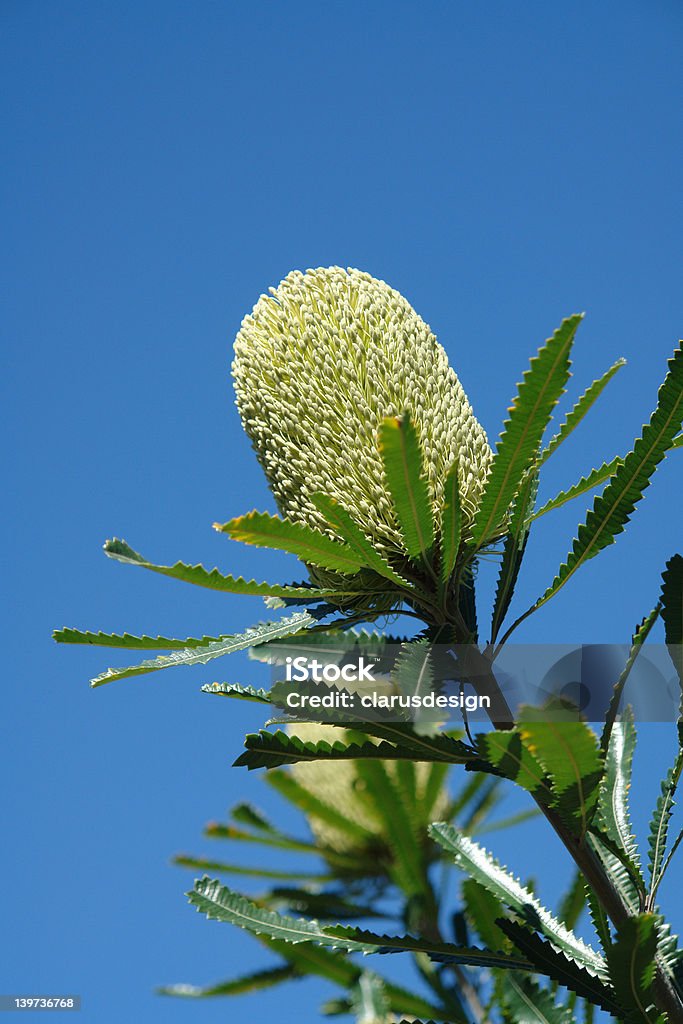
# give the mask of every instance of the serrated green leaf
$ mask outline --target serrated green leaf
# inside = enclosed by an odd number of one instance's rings
[[[590,828],[590,843],[598,852],[604,864],[610,863],[609,872],[613,885],[620,893],[628,886],[628,898],[622,897],[625,905],[640,908],[644,894],[644,887],[639,866],[619,844],[615,842],[594,822]],[[622,869],[626,873],[623,880],[619,877]]]
[[[84,631],[65,627],[52,633],[53,637],[57,642],[69,644],[82,644],[138,650],[142,649],[161,650],[181,649],[205,646],[210,643],[215,643],[226,639],[226,635],[179,639],[160,636],[153,637],[145,635],[136,636],[126,632],[122,634]]]
[[[418,707],[411,714],[413,725],[417,732],[433,731],[435,722],[443,719],[445,713],[422,706],[422,698],[435,692],[435,679],[431,656],[433,644],[429,639],[423,638],[403,643],[396,659],[392,674],[392,678],[402,695],[419,701]]]
[[[623,691],[641,649],[660,613],[659,603],[638,625],[632,637],[631,646],[626,663],[614,687],[606,715],[600,743],[601,750],[604,756],[609,746],[612,729],[616,720]]]
[[[551,993],[547,989],[543,989],[528,978],[519,978],[511,973],[505,976],[503,991],[508,1011],[516,1024],[572,1024],[573,1016],[567,1007],[556,1004]]]
[[[562,322],[560,327],[531,360],[529,369],[525,372],[498,443],[482,499],[472,527],[471,544],[475,549],[500,532],[508,509],[514,499],[524,475],[536,458],[542,438],[555,406],[563,393],[569,374],[571,346],[582,316],[572,316]]]
[[[594,490],[614,476],[618,468],[622,465],[624,460],[620,457],[614,457],[609,463],[605,462],[600,466],[581,478],[573,485],[566,490],[561,491],[530,516],[531,523],[551,511],[558,509],[577,497]]]
[[[427,880],[422,834],[417,834],[405,800],[384,766],[381,762],[359,761],[356,766],[357,775],[365,784],[365,794],[383,825],[383,832],[394,856],[389,868],[390,875],[402,891],[409,897],[429,893],[429,884]]]
[[[279,881],[304,881],[308,883],[316,884],[332,880],[337,876],[331,874],[317,874],[309,872],[298,872],[260,868],[229,863],[215,859],[181,854],[174,857],[171,862],[178,866],[191,869],[196,871],[211,872]]]
[[[579,527],[578,535],[565,562],[560,568],[552,584],[524,616],[539,608],[560,591],[579,568],[605,548],[612,544],[625,527],[657,467],[671,446],[683,420],[683,343],[668,362],[669,371],[659,390],[657,406],[649,422],[601,495],[597,497],[583,525]]]
[[[317,530],[300,523],[291,522],[269,514],[254,511],[223,524],[213,524],[216,530],[226,533],[233,539],[253,545],[282,550],[295,555],[306,563],[348,574],[356,574],[363,564],[352,549],[342,542],[333,540]]]
[[[403,643],[396,659],[394,677],[403,695],[422,698],[426,695],[432,693],[434,688],[434,674],[431,658],[432,642],[425,638]]]
[[[683,840],[683,829],[681,829],[669,851],[660,870],[657,881],[657,887],[658,887],[667,871],[672,860]],[[654,910],[654,902],[657,890],[655,889],[652,896],[651,902]],[[683,965],[683,953],[678,957],[679,965]]]
[[[675,666],[682,687],[683,689],[683,556],[677,553],[666,563],[666,567],[662,577],[662,589],[661,593],[662,617],[665,628],[665,640]]]
[[[556,947],[564,951],[576,962],[598,974],[604,973],[605,966],[603,958],[554,917],[536,898],[530,890],[526,888],[495,859],[490,853],[452,826],[442,823],[430,825],[430,834],[446,851],[454,856],[456,865],[482,885],[499,900],[548,937]]]
[[[220,983],[207,986],[196,986],[188,984],[177,984],[158,988],[156,994],[177,997],[198,999],[223,996],[235,996],[266,989],[299,976],[298,972],[294,966],[290,965],[277,967],[254,972]]]
[[[609,920],[605,911],[594,891],[587,882],[585,885],[586,899],[591,920],[600,941],[603,951],[606,952],[611,945],[612,939],[612,935]]]
[[[365,943],[348,941],[339,943],[324,932],[317,921],[310,921],[300,918],[293,918],[265,909],[223,885],[217,880],[206,877],[195,882],[195,888],[187,894],[191,904],[210,919],[231,923],[254,933],[295,944],[303,942],[316,942],[350,951],[369,952],[375,951]]]
[[[622,849],[629,859],[634,871],[634,882],[638,891],[644,894],[645,888],[639,868],[639,854],[630,818],[629,803],[629,792],[631,784],[632,765],[636,742],[636,732],[632,713],[629,707],[624,713],[620,721],[616,722],[613,727],[605,759],[605,770],[599,792],[598,805],[595,822],[606,832],[610,839]]]
[[[413,746],[400,746],[384,741],[377,744],[371,742],[343,744],[340,740],[330,744],[324,741],[316,742],[305,742],[295,736],[290,736],[280,731],[273,733],[262,730],[256,734],[248,734],[245,740],[246,751],[234,762],[234,766],[243,766],[249,769],[279,767],[283,765],[309,761],[357,760],[362,758],[388,760],[415,759],[430,760],[438,759],[423,753],[420,758]],[[448,755],[444,755],[439,759],[449,761]]]
[[[265,704],[271,704],[269,692],[261,688],[257,689],[250,686],[244,686],[240,684],[215,683],[210,684],[206,684],[201,687],[201,691],[207,693],[216,694],[230,698]]]
[[[263,813],[251,804],[243,801],[234,806],[231,810],[230,814],[232,819],[240,824],[244,824],[256,830],[272,834],[278,834],[278,830],[266,817]]]
[[[311,496],[311,501],[335,530],[340,538],[355,552],[362,564],[373,570],[381,576],[393,582],[400,588],[413,589],[409,582],[393,570],[389,564],[371,543],[366,536],[347,511],[334,499],[322,493],[316,493]]]
[[[594,827],[589,832],[585,838],[586,843],[602,862],[613,887],[618,893],[623,903],[631,913],[637,913],[641,907],[641,898],[639,892],[639,870],[619,845],[611,840],[607,834]]]
[[[375,952],[385,954],[404,952],[424,953],[432,959],[446,963],[461,963],[466,965],[515,970],[529,970],[531,966],[530,961],[515,955],[506,955],[475,947],[460,947],[456,945],[408,935],[398,936],[379,935],[369,931],[352,927],[336,926],[325,928],[325,934],[341,943],[360,943],[366,952]]]
[[[584,877],[581,871],[576,871],[572,881],[561,901],[558,910],[558,917],[569,929],[573,930],[578,922],[586,905],[586,898]]]
[[[436,1021],[434,1019],[424,1020],[418,1020],[412,1017],[409,1019],[404,1018],[397,1022],[397,1024],[436,1024]],[[451,1017],[449,1012],[449,1019],[455,1019]]]
[[[414,761],[435,762],[449,764],[467,764],[473,760],[476,752],[460,740],[446,733],[428,733],[416,732],[410,723],[384,721],[380,723],[376,721],[353,725],[356,730],[390,741],[400,747],[406,747],[412,749]]]
[[[495,642],[511,601],[526,547],[530,528],[529,512],[535,501],[538,483],[538,469],[532,466],[523,476],[510,518],[509,528],[504,541],[502,559],[499,573],[492,617],[491,634],[491,643]]]
[[[683,963],[683,950],[678,949],[678,937],[672,933],[669,925],[660,914],[655,913],[657,933],[657,961],[671,978],[680,983],[680,970]],[[683,840],[683,831],[678,837],[677,842]]]
[[[533,963],[535,970],[553,979],[582,998],[586,999],[608,1012],[618,1016],[620,1011],[620,1007],[610,986],[599,978],[566,956],[564,952],[556,950],[550,943],[518,922],[500,918],[496,923],[517,948]]]
[[[653,985],[656,969],[655,955],[657,944],[656,919],[654,914],[642,914],[625,920],[617,930],[614,942],[607,953],[611,981],[620,1002],[628,1012],[625,1020],[630,1024],[660,1024],[664,1019],[653,1006]]]
[[[499,966],[525,970],[531,967],[527,960],[517,956],[509,958],[484,950],[457,947],[449,944],[406,936],[402,937],[383,936],[353,928],[339,926],[324,928],[316,921],[289,917],[257,906],[254,902],[222,885],[220,881],[204,878],[197,881],[193,890],[187,894],[191,904],[210,919],[230,923],[259,935],[296,945],[313,942],[350,952],[422,952],[431,957],[479,966]]]
[[[412,1017],[408,1019],[404,1018],[397,1022],[397,1024],[436,1024],[436,1022],[432,1017],[428,1020],[420,1020]],[[449,1011],[449,1020],[453,1019]]]
[[[540,464],[544,463],[567,437],[572,433],[595,403],[607,385],[622,366],[626,365],[626,359],[620,358],[599,378],[593,382],[577,401],[558,431],[541,454]]]
[[[303,638],[285,638],[261,645],[248,653],[252,660],[274,665],[285,665],[287,657],[297,654],[320,658],[326,656],[333,660],[339,660],[352,648],[354,655],[363,656],[366,660],[387,661],[394,656],[388,649],[401,646],[408,639],[404,636],[387,635],[376,631],[370,631],[359,629],[327,629],[323,632],[307,632]]]
[[[515,730],[499,730],[476,735],[476,744],[483,760],[494,766],[501,774],[537,797],[548,806],[554,804],[554,795],[550,787],[547,774],[540,762],[522,741],[519,731]]]
[[[357,594],[357,590],[340,591],[335,589],[322,589],[304,585],[287,585],[273,584],[221,574],[217,569],[207,570],[201,565],[189,565],[178,561],[172,566],[157,565],[148,561],[140,554],[132,549],[125,541],[114,538],[105,542],[104,550],[108,557],[125,564],[135,565],[175,579],[214,590],[237,594],[266,597],[297,598],[312,600]]]
[[[558,812],[567,825],[582,835],[586,832],[596,808],[600,784],[604,770],[604,764],[595,734],[585,723],[578,721],[551,721],[547,709],[520,708],[519,730],[524,744],[538,760],[550,778]]]
[[[474,759],[476,751],[447,733],[417,732],[409,721],[395,720],[399,709],[365,709],[354,704],[343,708],[326,708],[319,715],[325,722],[351,727],[356,731],[412,749],[414,760],[443,762],[451,764],[464,764]],[[289,706],[287,698],[290,693],[296,693],[301,700],[315,696],[320,697],[344,691],[333,684],[316,683],[313,679],[300,682],[277,682],[270,691],[271,701],[295,717],[299,714],[305,721],[317,716],[309,704],[301,708]]]
[[[442,514],[440,540],[440,577],[442,588],[446,586],[455,566],[462,537],[462,523],[459,474],[459,464],[456,460],[447,475],[444,486],[444,501]]]
[[[409,415],[406,413],[400,417],[387,417],[380,427],[380,450],[389,491],[391,495],[398,523],[407,553],[413,558],[427,562],[434,546],[434,522],[420,441]]]
[[[364,871],[367,867],[366,862],[359,866],[359,855],[357,851],[350,853],[340,852],[322,844],[287,835],[279,831],[275,834],[256,833],[240,829],[233,825],[210,822],[203,831],[207,838],[224,839],[234,841],[252,843],[266,847],[313,855],[319,858],[323,852],[325,859],[336,867],[352,873],[361,866]]]
[[[260,623],[240,634],[233,635],[216,642],[211,642],[203,646],[190,648],[144,661],[138,665],[119,668],[109,668],[103,673],[91,680],[91,686],[96,687],[117,680],[179,666],[191,666],[207,663],[216,658],[245,649],[278,637],[298,632],[315,623],[315,619],[305,612],[296,612],[287,617],[273,622]]]
[[[664,862],[670,822],[677,790],[683,768],[683,750],[679,750],[674,762],[661,785],[661,791],[656,803],[650,822],[648,847],[649,853],[650,889],[647,902],[647,909],[652,910],[657,890],[662,877],[662,866]]]

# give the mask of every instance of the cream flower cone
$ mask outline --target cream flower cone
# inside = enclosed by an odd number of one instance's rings
[[[443,501],[443,483],[452,464],[458,463],[465,530],[477,507],[492,457],[486,435],[474,415],[461,384],[431,330],[398,292],[366,273],[334,267],[292,273],[258,301],[251,314],[245,318],[236,339],[233,371],[238,409],[283,516],[325,531],[328,526],[310,499],[319,490],[341,502],[380,551],[403,554],[401,538],[386,485],[378,443],[378,430],[383,418],[409,412],[421,442],[431,495],[438,525]]]

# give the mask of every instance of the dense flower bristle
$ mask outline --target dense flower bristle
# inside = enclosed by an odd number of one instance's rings
[[[378,429],[383,418],[409,412],[421,440],[430,491],[438,523],[443,500],[443,482],[452,464],[458,462],[465,527],[475,513],[492,456],[485,433],[474,415],[460,382],[432,331],[398,292],[364,272],[333,267],[292,273],[258,301],[251,314],[244,319],[236,339],[233,369],[238,408],[246,431],[255,448],[281,512],[289,519],[326,530],[326,523],[309,498],[319,490],[341,502],[377,547],[390,553],[402,550],[401,538],[386,485],[378,444]]]

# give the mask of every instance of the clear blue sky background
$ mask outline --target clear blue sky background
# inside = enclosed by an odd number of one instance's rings
[[[292,573],[291,562],[236,546],[210,529],[211,521],[272,504],[233,407],[228,371],[231,339],[260,293],[292,269],[336,263],[364,268],[402,291],[438,334],[493,439],[529,356],[565,314],[588,311],[577,341],[573,397],[619,355],[629,360],[593,420],[547,468],[546,496],[628,445],[650,412],[681,326],[681,133],[683,10],[676,0],[573,3],[277,3],[5,0],[0,6],[4,209],[3,389],[9,436],[4,471],[6,614],[3,731],[3,931],[0,991],[81,991],[84,1022],[218,1021],[231,1011],[285,1022],[314,1019],[322,983],[258,996],[240,1005],[163,1002],[151,993],[158,982],[217,980],[267,960],[247,935],[199,918],[182,897],[192,878],[168,863],[174,851],[211,852],[200,828],[240,798],[276,807],[259,777],[229,767],[245,732],[262,721],[258,708],[217,702],[197,692],[207,678],[254,681],[245,659],[89,691],[86,679],[122,654],[55,647],[49,635],[55,625],[191,635],[245,627],[263,615],[260,601],[201,592],[107,561],[99,546],[115,533],[161,563],[181,558],[252,576]],[[672,458],[661,468],[628,533],[519,635],[529,641],[622,641],[656,599],[663,562],[682,545],[681,463]],[[580,501],[537,531],[519,604],[536,597],[565,553],[585,504]],[[534,829],[499,842],[517,872],[536,873],[550,900],[564,874],[561,855]],[[646,730],[635,791],[641,824],[671,750],[670,729]]]

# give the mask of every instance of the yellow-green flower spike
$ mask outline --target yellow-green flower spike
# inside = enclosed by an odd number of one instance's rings
[[[348,833],[313,814],[307,816],[311,830],[319,843],[340,852],[351,852],[371,844],[379,854],[378,843],[387,843],[384,823],[370,801],[364,800],[361,794],[364,785],[358,775],[356,764],[353,760],[328,762],[320,761],[294,763],[289,768],[297,782],[319,800],[335,809],[346,818],[365,829],[369,833],[367,843]],[[448,789],[445,782],[432,797],[432,802],[426,803],[428,784],[434,766],[424,762],[416,762],[414,766],[415,790],[413,794],[415,823],[426,834],[428,824],[443,817],[447,812],[449,801]],[[288,726],[286,731],[305,742],[348,742],[349,736],[345,729],[322,723],[297,723]],[[398,770],[396,761],[380,761],[392,782],[398,783]]]
[[[268,296],[263,294],[237,334],[233,369],[238,409],[282,514],[291,520],[325,530],[326,522],[309,497],[321,491],[341,502],[380,551],[403,554],[401,537],[388,493],[378,443],[378,431],[383,418],[408,412],[420,438],[437,528],[440,522],[445,478],[453,463],[458,464],[464,528],[474,516],[492,457],[488,441],[444,352],[431,330],[398,292],[363,271],[334,267],[290,273]]]

